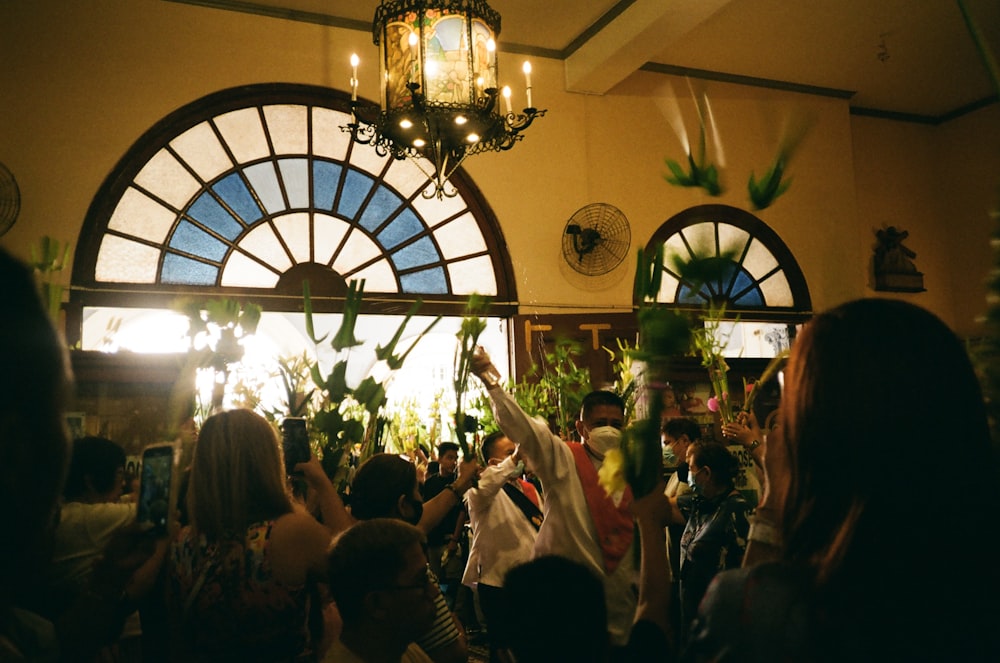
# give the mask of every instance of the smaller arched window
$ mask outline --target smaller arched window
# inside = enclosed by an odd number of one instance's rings
[[[762,221],[746,211],[723,205],[704,205],[688,209],[666,221],[654,234],[647,245],[647,250],[664,243],[665,267],[656,301],[686,309],[701,309],[709,303],[724,304],[728,313],[741,315],[741,319],[768,321],[802,321],[811,315],[811,302],[803,274],[793,256],[779,236]],[[695,283],[684,278],[674,266],[674,257],[686,262],[696,257],[722,259],[725,263],[718,277],[703,283]]]

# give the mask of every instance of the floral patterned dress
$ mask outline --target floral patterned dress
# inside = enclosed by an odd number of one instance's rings
[[[208,543],[203,535],[196,538],[190,527],[183,528],[172,545],[170,574],[171,620],[176,630],[172,645],[183,660],[314,661],[307,621],[309,606],[308,586],[293,587],[274,579],[268,553],[271,532],[274,520],[251,524],[247,529],[243,543]]]

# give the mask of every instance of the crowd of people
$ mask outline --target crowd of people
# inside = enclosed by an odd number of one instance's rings
[[[882,299],[857,300],[817,315],[798,333],[787,365],[777,427],[765,432],[749,412],[721,428],[725,443],[703,438],[699,426],[683,418],[664,421],[661,439],[676,471],[645,495],[635,495],[629,486],[608,495],[598,480],[606,455],[621,445],[626,409],[620,395],[602,389],[585,396],[576,426],[579,441],[562,440],[537,413],[526,413],[498,382],[489,355],[478,349],[471,367],[487,391],[499,430],[482,439],[482,463],[444,442],[437,450],[438,470],[424,477],[412,458],[377,453],[357,468],[345,497],[333,485],[316,457],[286,468],[279,438],[269,421],[247,409],[215,413],[200,427],[169,529],[143,528],[130,495],[123,496],[125,457],[119,445],[102,438],[69,439],[63,414],[72,387],[64,351],[26,266],[0,250],[1,303],[6,313],[0,332],[6,379],[0,386],[0,490],[8,527],[0,542],[0,661],[288,661],[448,663],[468,661],[474,624],[487,633],[490,662],[1000,660],[999,572],[988,528],[1000,504],[997,458],[979,382],[962,342],[936,317],[912,304]],[[933,493],[929,479],[944,469],[955,491]],[[304,494],[289,487],[292,472],[307,486]],[[935,412],[919,407],[933,388]]]

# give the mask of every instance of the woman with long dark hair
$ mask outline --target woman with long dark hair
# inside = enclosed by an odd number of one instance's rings
[[[870,299],[851,302],[815,317],[797,336],[785,374],[779,428],[769,441],[766,454],[767,489],[751,533],[750,560],[766,548],[775,560],[719,575],[703,601],[688,657],[694,660],[800,660],[809,661],[906,660],[1000,660],[997,625],[1000,621],[998,567],[992,533],[1000,505],[997,468],[982,393],[964,346],[940,319],[918,307],[901,301]]]

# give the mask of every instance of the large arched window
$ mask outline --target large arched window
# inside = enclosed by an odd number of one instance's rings
[[[309,278],[320,310],[336,311],[349,279],[366,279],[365,292],[384,311],[405,310],[400,304],[424,298],[427,312],[458,313],[471,292],[494,297],[494,314],[510,314],[515,297],[511,266],[497,221],[473,185],[459,172],[451,178],[460,195],[449,199],[424,198],[429,180],[416,163],[378,156],[373,148],[353,143],[341,127],[350,121],[348,97],[340,92],[318,87],[270,84],[221,91],[178,110],[153,127],[133,147],[103,185],[87,215],[76,252],[70,309],[99,305],[152,305],[186,294],[251,297],[267,310],[299,310],[303,278]]]
[[[506,354],[506,320],[514,311],[516,296],[511,265],[497,220],[473,183],[459,170],[449,178],[459,195],[441,200],[423,195],[429,190],[428,165],[378,155],[373,147],[357,144],[340,128],[351,121],[349,95],[322,87],[269,83],[222,91],[189,104],[164,118],[137,141],[105,181],[87,213],[77,245],[67,317],[67,341],[89,351],[184,352],[187,320],[169,308],[180,297],[236,300],[258,304],[265,310],[255,335],[244,344],[245,385],[262,394],[275,387],[259,376],[274,372],[276,358],[294,358],[312,346],[303,322],[303,279],[309,279],[319,335],[337,328],[349,280],[364,279],[363,317],[356,330],[364,346],[356,351],[347,376],[352,385],[378,369],[374,348],[388,340],[413,302],[424,301],[419,315],[406,329],[402,347],[439,315],[446,316],[392,379],[399,398],[430,400],[451,386],[451,365],[460,316],[472,292],[491,297],[490,324],[480,340],[499,358]],[[332,363],[332,349],[319,346],[312,350],[319,361]]]

